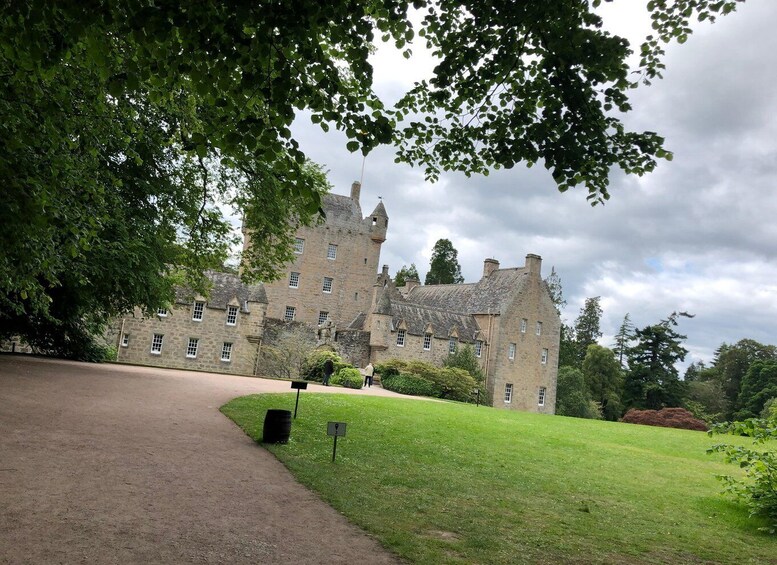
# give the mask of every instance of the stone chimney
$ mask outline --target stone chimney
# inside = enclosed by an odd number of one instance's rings
[[[351,188],[351,192],[350,196],[352,200],[354,200],[358,203],[360,198],[361,184],[360,182],[356,181],[355,180],[352,184]]]
[[[483,274],[483,278],[487,278],[490,274],[499,268],[500,264],[496,259],[490,258],[486,258],[484,261]]]
[[[418,279],[414,278],[406,278],[405,281],[405,294],[409,293],[414,288],[420,285],[420,281]]]
[[[387,265],[383,265],[382,268],[382,276],[384,277],[388,277],[389,275],[389,266]]]
[[[542,260],[540,256],[535,254],[527,254],[525,262],[525,267],[529,273],[539,278],[541,271],[541,264]]]

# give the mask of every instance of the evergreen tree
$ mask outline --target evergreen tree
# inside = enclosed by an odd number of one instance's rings
[[[433,284],[458,284],[464,282],[460,266],[457,259],[457,251],[453,246],[450,240],[446,239],[439,239],[435,244],[433,248],[430,264],[430,269],[426,276],[424,284],[428,285]]]
[[[602,314],[602,309],[600,305],[600,297],[593,297],[586,299],[574,326],[575,331],[576,349],[578,364],[582,364],[587,352],[589,345],[596,344],[598,339],[602,336],[600,326],[600,322]]]
[[[634,336],[636,344],[628,349],[627,355],[630,369],[626,376],[624,388],[624,402],[627,408],[658,409],[665,407],[678,407],[682,405],[685,395],[684,383],[679,380],[679,374],[675,364],[684,360],[688,351],[681,344],[687,337],[678,333],[673,329],[677,324],[677,317],[681,315],[691,317],[684,313],[673,313],[667,319],[655,324],[636,331]]]
[[[635,327],[630,318],[630,314],[627,312],[615,337],[615,344],[614,349],[622,368],[624,365],[624,358],[630,342],[632,340]]]
[[[574,327],[562,322],[560,332],[559,368],[564,366],[580,368],[581,364],[577,354],[577,344],[575,340],[575,336]]]
[[[561,315],[561,312],[565,307],[567,303],[563,296],[563,291],[560,277],[555,270],[555,267],[553,266],[549,275],[544,281],[547,287],[558,314]]]
[[[403,265],[401,269],[398,270],[394,278],[394,284],[398,287],[405,286],[408,279],[414,279],[420,281],[420,277],[418,273],[417,269],[414,263],[411,263],[410,267]]]
[[[608,420],[617,421],[623,413],[623,407],[621,401],[623,382],[621,367],[612,350],[592,343],[588,348],[587,353],[582,365],[582,371],[592,399],[600,405],[603,417]]]

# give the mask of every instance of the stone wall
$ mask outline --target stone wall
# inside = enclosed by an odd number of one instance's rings
[[[544,283],[536,272],[523,286],[510,307],[494,322],[489,351],[489,389],[493,397],[494,407],[551,414],[555,413],[556,380],[559,350],[560,321]],[[510,403],[504,402],[506,384],[512,384],[512,397]],[[510,343],[515,343],[515,359],[509,359]],[[540,387],[545,389],[544,404],[539,406]],[[521,321],[526,319],[526,332],[521,332]],[[537,335],[537,321],[542,323],[541,334]],[[543,350],[547,350],[547,361],[542,363]]]
[[[191,369],[233,374],[254,375],[258,347],[261,342],[265,304],[248,303],[248,310],[239,309],[236,325],[227,324],[226,309],[205,307],[201,321],[192,320],[192,306],[188,304],[177,304],[164,316],[144,317],[139,309],[134,314],[117,320],[117,362],[183,369]],[[162,335],[162,347],[160,353],[151,353],[152,340],[155,334]],[[198,339],[196,357],[187,355],[190,338]],[[232,347],[229,361],[221,360],[225,343],[231,343]]]
[[[356,367],[365,367],[370,361],[370,333],[365,331],[357,330],[339,330],[336,334],[336,339],[334,345],[337,352],[342,358]]]
[[[301,252],[295,253],[293,261],[285,267],[279,279],[264,284],[269,304],[267,316],[273,318],[284,320],[287,306],[295,308],[294,320],[317,326],[321,312],[326,312],[337,327],[346,328],[360,312],[367,312],[370,304],[372,286],[375,282],[382,242],[385,238],[388,220],[384,217],[362,216],[357,193],[350,197],[332,194],[325,196],[324,207],[328,217],[323,224],[310,227],[299,227],[295,236],[303,241]],[[296,288],[290,286],[291,273],[298,273]],[[324,288],[324,278],[331,278],[331,290],[327,292]],[[336,246],[335,258],[327,256],[331,245]],[[250,245],[250,236],[246,241],[246,245]]]

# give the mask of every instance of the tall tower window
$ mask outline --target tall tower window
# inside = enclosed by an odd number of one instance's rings
[[[335,260],[337,256],[337,245],[335,244],[331,244],[331,242],[328,246],[327,253],[327,258],[331,260]]]
[[[330,293],[332,292],[333,282],[333,278],[329,277],[324,277],[323,285],[322,289],[324,293]]]
[[[304,250],[304,246],[305,240],[301,238],[295,238],[294,249],[294,253],[297,254],[302,254]]]
[[[545,402],[546,393],[546,389],[545,387],[541,387],[539,388],[538,399],[538,406],[544,406]]]
[[[296,272],[291,272],[289,278],[289,287],[294,289],[299,288],[300,273]]]
[[[513,384],[511,383],[507,383],[505,384],[504,395],[504,402],[507,403],[511,403],[513,390]]]

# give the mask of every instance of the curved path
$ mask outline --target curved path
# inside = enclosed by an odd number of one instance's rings
[[[290,392],[289,383],[262,379],[122,365],[100,365],[0,354],[0,563],[205,563],[384,564],[400,562],[375,541],[302,486],[270,453],[259,447],[217,409],[235,396],[261,392]],[[394,395],[380,388],[361,391],[311,385],[312,392]]]

